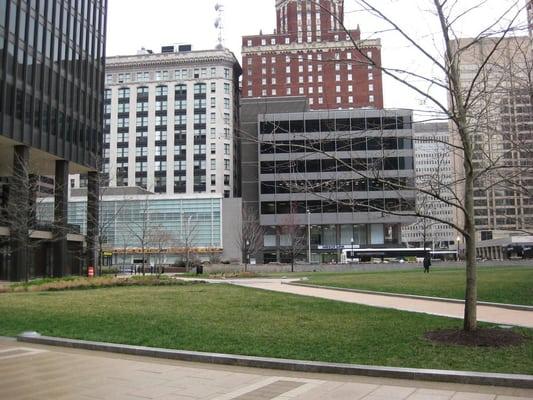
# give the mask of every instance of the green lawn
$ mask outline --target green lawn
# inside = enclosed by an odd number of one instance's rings
[[[130,287],[75,291],[0,294],[0,335],[15,335],[25,331],[37,331],[46,335],[80,339],[178,349],[322,361],[410,367],[523,373],[533,374],[533,330],[516,329],[528,336],[527,342],[520,346],[504,349],[470,348],[432,344],[423,338],[424,332],[441,328],[460,327],[462,321],[445,318],[257,290],[220,284],[214,285],[199,284],[190,286],[168,287]]]
[[[465,269],[432,268],[430,274],[424,274],[421,267],[420,270],[377,272],[341,273],[325,273],[307,274],[310,284],[377,291],[441,297],[460,299],[464,299],[465,287]],[[491,302],[529,305],[533,305],[533,267],[492,267],[478,269],[478,300]]]

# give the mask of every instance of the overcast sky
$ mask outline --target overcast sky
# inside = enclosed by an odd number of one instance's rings
[[[107,44],[107,55],[135,54],[142,46],[159,52],[161,46],[182,43],[192,44],[194,49],[198,50],[214,48],[217,43],[218,33],[214,25],[217,15],[214,9],[217,0],[109,0]],[[357,4],[357,0],[345,0],[346,16],[346,27],[353,28],[360,24],[363,38],[382,38],[383,65],[405,68],[418,73],[440,77],[439,70],[426,61],[407,43],[401,40],[397,32],[389,32],[383,22],[364,11]],[[265,33],[271,33],[275,27],[275,0],[219,0],[224,6],[224,28],[225,46],[235,53],[240,62],[241,39],[243,35],[258,34],[261,29]],[[433,2],[429,0],[369,0],[387,11],[387,15],[395,19],[429,50],[436,54],[440,51],[441,42],[435,36],[438,31],[438,24],[429,12],[429,7]],[[456,27],[458,36],[470,36],[475,34],[504,10],[517,1],[522,7],[526,0],[485,0],[485,5],[465,19]],[[417,95],[391,79],[386,78],[384,84],[385,107],[415,108],[425,108],[423,96]],[[457,0],[456,15],[462,11],[461,7],[469,7],[483,0]],[[435,92],[435,95],[444,100],[447,94]]]

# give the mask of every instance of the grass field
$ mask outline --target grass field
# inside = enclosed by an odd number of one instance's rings
[[[377,272],[341,273],[322,273],[308,274],[309,279],[308,283],[319,285],[387,292],[464,299],[465,287],[465,269],[433,268],[429,274],[424,274],[421,270]],[[482,301],[514,304],[533,305],[533,267],[492,267],[478,269],[478,298]]]
[[[526,344],[504,349],[469,348],[431,344],[422,337],[426,331],[442,328],[461,327],[461,321],[427,315],[382,309],[219,284],[215,285],[199,284],[174,287],[132,287],[56,292],[0,294],[0,335],[15,335],[25,331],[37,331],[45,335],[167,348],[322,361],[409,367],[522,373],[533,374],[533,330],[518,329],[528,337]]]

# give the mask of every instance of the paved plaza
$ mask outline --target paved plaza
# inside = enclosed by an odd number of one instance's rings
[[[119,400],[126,399],[191,400],[195,399],[214,400],[318,400],[324,399],[345,400],[520,400],[533,399],[533,390],[499,387],[479,386],[318,374],[311,374],[183,362],[43,346],[31,345],[8,339],[0,339],[0,399],[11,400],[57,400],[76,399]]]

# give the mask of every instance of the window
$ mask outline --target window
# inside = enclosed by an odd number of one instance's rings
[[[121,99],[126,99],[130,97],[130,89],[128,88],[120,88],[118,91],[118,98]]]
[[[216,115],[215,113],[211,113],[210,116],[210,121],[211,123],[215,123],[216,121]]]
[[[160,131],[156,131],[156,135],[155,140],[158,141],[166,141],[167,139],[167,131],[163,130],[158,130]]]
[[[185,115],[175,115],[175,121],[174,119],[175,125],[186,125],[187,121],[187,116]]]
[[[194,145],[194,154],[197,155],[202,155],[206,154],[206,145],[204,144],[197,144],[199,145]]]
[[[167,96],[168,94],[168,87],[166,86],[157,86],[156,89],[156,96]]]
[[[194,102],[194,109],[205,109],[206,107],[206,99],[204,98],[200,98],[202,99],[195,99]]]
[[[167,111],[167,102],[166,100],[164,101],[157,101],[156,104],[156,111]]]
[[[148,88],[149,87],[138,87],[137,90],[137,96],[148,96],[149,93]]]
[[[206,114],[195,114],[194,117],[194,123],[197,124],[205,124],[206,122]]]
[[[374,95],[370,95],[369,98],[369,102],[372,103],[374,102]]]
[[[129,108],[129,103],[119,103],[118,106],[118,113],[129,113],[130,107]]]
[[[187,101],[185,100],[176,100],[175,103],[175,109],[178,110],[186,110],[187,106]]]
[[[211,67],[210,71],[211,77],[215,77],[216,75],[216,69],[215,67]]]
[[[228,159],[224,159],[224,169],[226,170],[230,170],[230,160]]]
[[[196,83],[194,86],[194,94],[205,94],[206,92],[206,84],[204,83]]]
[[[228,125],[230,124],[230,114],[228,113],[224,113],[224,122],[227,126]]]
[[[224,109],[229,110],[230,108],[230,100],[229,98],[225,98],[224,101]]]
[[[210,85],[210,89],[211,93],[216,93],[216,83],[214,82],[213,81]]]
[[[230,184],[230,175],[224,175],[224,185],[229,186]]]
[[[224,78],[229,79],[230,77],[230,70],[229,68],[225,68],[224,71]]]
[[[224,154],[226,155],[230,155],[230,145],[228,144],[224,144]]]
[[[211,159],[210,162],[210,167],[212,171],[215,171],[216,169],[216,161],[215,159]]]
[[[117,123],[118,128],[128,128],[129,126],[129,118],[118,118]]]
[[[163,126],[167,125],[167,116],[156,116],[156,126]]]
[[[229,95],[230,93],[230,84],[228,83],[224,83],[224,94]]]
[[[174,170],[177,171],[186,171],[186,161],[184,160],[174,161]]]

